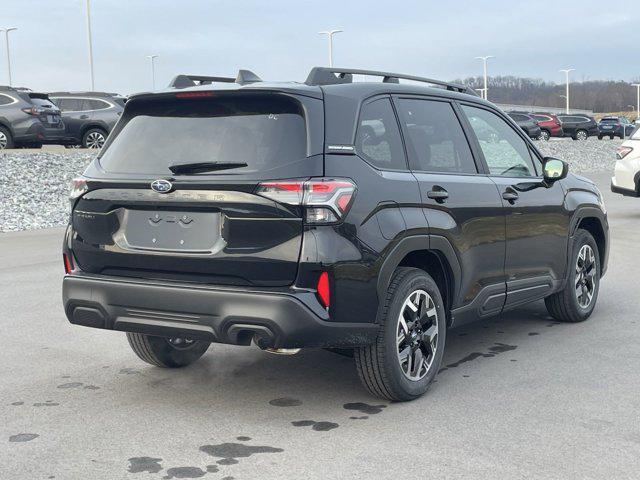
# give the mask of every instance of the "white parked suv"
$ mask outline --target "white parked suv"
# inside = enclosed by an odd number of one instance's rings
[[[611,191],[627,196],[640,197],[640,127],[637,127],[632,133],[628,140],[623,143],[617,150],[616,155],[618,159],[615,166],[614,175],[611,181]]]

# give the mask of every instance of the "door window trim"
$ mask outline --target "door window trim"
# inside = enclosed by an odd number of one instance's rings
[[[535,179],[542,179],[542,165],[543,157],[529,138],[520,127],[514,127],[514,121],[503,112],[496,108],[492,108],[486,105],[467,101],[461,101],[457,100],[455,102],[464,118],[464,123],[472,135],[472,142],[475,146],[482,161],[486,176],[492,177],[522,179],[530,178]],[[530,153],[535,174],[530,177],[496,175],[491,173],[487,162],[475,132],[462,108],[463,105],[484,110],[495,114],[503,119],[508,125],[525,143]]]
[[[416,99],[426,101],[435,101],[444,103],[448,103],[451,107],[460,125],[470,151],[476,170],[476,172],[449,172],[421,170],[414,167],[412,157],[409,153],[409,143],[405,140],[408,136],[406,129],[397,112],[398,119],[405,146],[406,154],[409,166],[411,172],[425,174],[451,175],[475,176],[484,174],[484,166],[479,160],[477,153],[474,149],[467,130],[461,116],[462,112],[458,110],[455,100],[449,98],[429,95],[409,94],[391,94],[394,109],[397,111],[399,107],[398,102],[403,99]],[[415,162],[417,166],[417,158]]]

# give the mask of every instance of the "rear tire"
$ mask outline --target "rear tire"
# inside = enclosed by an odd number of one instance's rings
[[[542,130],[540,134],[539,139],[545,141],[549,141],[551,136],[549,131],[545,130]]]
[[[206,351],[211,343],[209,342],[179,338],[167,338],[127,332],[127,339],[129,344],[136,355],[144,361],[152,365],[165,368],[178,368],[187,366],[199,359]]]
[[[358,372],[363,384],[372,395],[395,401],[406,401],[415,399],[424,394],[437,374],[442,360],[446,335],[446,316],[442,297],[434,280],[424,271],[414,268],[401,267],[395,271],[386,294],[379,320],[379,334],[374,344],[354,349],[355,359]]]
[[[8,129],[0,126],[0,150],[14,148],[14,142],[11,134]]]
[[[97,128],[90,128],[83,134],[82,141],[82,148],[98,149],[103,147],[107,137],[107,133],[103,129]]]
[[[586,320],[592,313],[595,307],[599,290],[601,268],[597,245],[592,235],[587,230],[579,229],[574,237],[572,247],[570,268],[564,289],[546,298],[545,302],[548,312],[558,321],[574,323]]]
[[[588,139],[588,132],[584,130],[578,130],[575,135],[574,139],[577,140],[584,141]]]

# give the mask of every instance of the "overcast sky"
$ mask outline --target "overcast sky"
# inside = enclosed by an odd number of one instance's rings
[[[490,75],[514,75],[562,81],[559,68],[574,67],[574,79],[640,79],[640,0],[592,1],[505,0],[409,1],[386,2],[335,0],[298,1],[130,0],[91,0],[96,89],[127,94],[151,88],[151,73],[146,55],[158,53],[156,72],[157,86],[165,86],[176,73],[234,75],[238,68],[246,68],[269,80],[304,80],[311,66],[327,64],[327,40],[316,32],[336,27],[346,31],[335,36],[334,65],[396,71],[450,80],[481,74],[481,63],[474,56],[496,55],[490,62]],[[0,0],[0,27],[19,27],[10,36],[14,84],[40,90],[76,90],[89,88],[85,0]],[[0,84],[7,84],[4,38],[0,39]]]

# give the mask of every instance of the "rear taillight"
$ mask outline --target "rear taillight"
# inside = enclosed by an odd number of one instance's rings
[[[257,187],[256,193],[281,203],[296,205],[301,205],[305,207],[305,221],[309,224],[328,224],[340,221],[347,213],[352,203],[356,190],[356,186],[351,180],[343,179],[320,178],[306,181],[289,180],[264,182]]]
[[[37,116],[45,112],[45,110],[39,107],[33,107],[27,108],[23,108],[22,111],[27,114]]]
[[[73,265],[71,260],[68,254],[67,253],[63,253],[63,261],[65,272],[66,275],[71,274],[73,270]]]
[[[633,147],[623,146],[619,146],[616,152],[616,156],[618,159],[622,159],[626,157],[627,155],[633,151]]]
[[[318,297],[321,303],[325,308],[329,308],[330,304],[330,292],[329,277],[327,272],[322,272],[319,276],[316,289]]]

